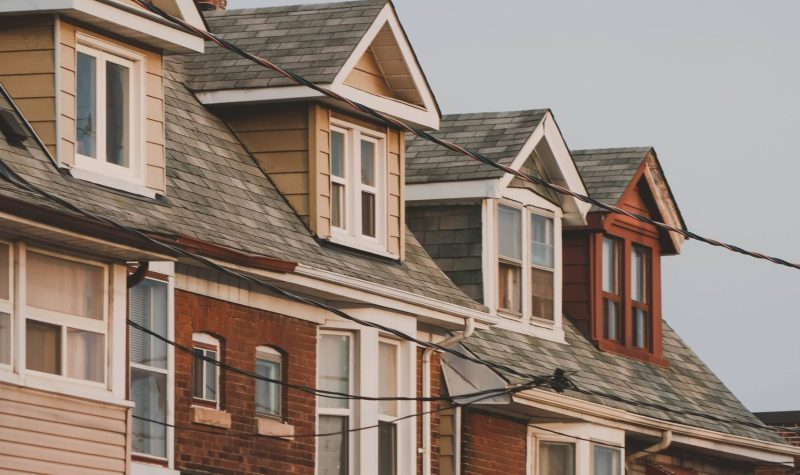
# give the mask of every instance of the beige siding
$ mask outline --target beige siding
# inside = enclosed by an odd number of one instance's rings
[[[316,190],[315,195],[312,199],[313,218],[311,227],[319,237],[326,238],[330,236],[331,229],[330,206],[330,109],[317,105],[310,105],[309,110],[309,128],[311,132],[309,136],[309,150],[314,158],[311,162],[311,167],[309,177],[309,186],[311,190]]]
[[[404,223],[404,203],[403,199],[404,179],[404,162],[405,148],[403,132],[387,129],[387,172],[388,194],[387,201],[388,207],[387,220],[387,246],[390,253],[404,257],[404,239],[403,235]]]
[[[24,17],[8,17],[0,19],[0,80],[17,103],[51,153],[55,156],[56,144],[55,108],[55,79],[54,16]]]
[[[60,162],[66,165],[74,165],[75,143],[75,91],[76,33],[81,32],[145,56],[145,138],[144,152],[146,156],[146,176],[145,185],[163,194],[165,189],[164,113],[163,62],[160,53],[142,49],[129,44],[120,42],[64,21],[59,21],[60,81],[59,93],[61,101],[61,139]]]
[[[86,401],[0,383],[0,473],[32,473],[65,475],[126,473],[129,464],[130,452],[127,436],[129,425],[128,408]]]
[[[355,88],[380,96],[389,97],[393,96],[391,89],[385,79],[372,50],[368,49],[362,56],[352,70],[346,79],[344,83]]]

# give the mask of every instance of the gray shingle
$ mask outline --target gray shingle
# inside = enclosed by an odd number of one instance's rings
[[[609,204],[615,205],[619,200],[644,160],[653,151],[652,147],[641,147],[637,148],[621,148],[578,150],[571,151],[574,161],[591,197]],[[601,209],[593,206],[591,211],[602,211]]]

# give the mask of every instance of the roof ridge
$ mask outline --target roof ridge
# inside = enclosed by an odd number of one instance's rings
[[[349,0],[337,2],[338,1],[319,3],[300,3],[248,8],[219,10],[205,13],[206,17],[219,17],[234,16],[253,15],[277,11],[287,11],[305,9],[312,11],[328,9],[332,7],[339,8],[351,8],[355,6],[361,6],[382,5],[390,2],[390,0]]]
[[[646,152],[654,149],[654,146],[642,146],[640,147],[620,147],[604,148],[582,149],[571,149],[569,153],[576,154],[602,154],[619,153],[642,152]]]
[[[540,108],[536,109],[525,109],[507,110],[491,111],[469,112],[465,112],[445,114],[442,117],[443,120],[448,117],[465,116],[489,115],[510,114],[537,113],[543,113],[547,112],[551,110],[550,108]]]

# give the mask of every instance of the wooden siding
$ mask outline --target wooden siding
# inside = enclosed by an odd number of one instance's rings
[[[404,156],[405,154],[404,133],[387,128],[387,176],[388,184],[387,191],[388,195],[387,202],[388,206],[387,215],[387,248],[390,253],[404,258],[404,241],[403,234],[405,223],[404,213],[405,209],[403,195],[405,176]]]
[[[128,408],[88,401],[0,383],[0,473],[30,473],[68,475],[123,474],[128,472],[130,453],[127,434],[129,427]]]
[[[56,104],[55,43],[54,16],[15,16],[0,19],[0,81],[9,92],[50,152],[55,156],[56,148]]]
[[[377,95],[391,98],[393,94],[383,74],[371,48],[364,53],[346,79],[345,84],[364,91]]]
[[[312,158],[310,162],[309,189],[313,191],[314,195],[311,200],[310,212],[311,210],[310,228],[321,238],[328,238],[331,232],[330,197],[330,124],[331,113],[329,109],[312,103],[309,107],[309,151]]]
[[[70,166],[74,164],[75,150],[75,92],[76,34],[80,32],[132,51],[145,57],[145,99],[144,153],[146,157],[145,185],[161,193],[165,193],[166,172],[165,167],[165,146],[164,89],[163,82],[164,72],[162,55],[158,52],[147,50],[100,35],[65,21],[59,21],[60,83],[59,92],[61,103],[60,113],[61,133],[60,163]]]

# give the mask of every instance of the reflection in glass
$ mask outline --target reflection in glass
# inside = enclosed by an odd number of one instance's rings
[[[76,91],[76,141],[77,153],[89,157],[96,158],[97,122],[96,89],[96,58],[78,51],[77,56]]]

